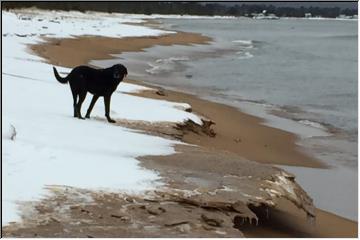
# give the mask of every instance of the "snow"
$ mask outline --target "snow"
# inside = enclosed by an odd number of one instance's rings
[[[175,32],[153,29],[143,26],[129,25],[123,23],[138,23],[139,21],[133,18],[125,19],[122,15],[116,14],[112,15],[108,14],[94,13],[89,14],[72,11],[68,12],[58,11],[53,11],[27,10],[16,15],[10,12],[3,12],[3,18],[7,19],[6,24],[3,24],[3,35],[5,34],[14,35],[12,34],[29,35],[34,34],[38,35],[45,34],[46,36],[62,38],[69,38],[82,35],[93,35],[111,37],[157,36],[164,34],[174,33]],[[16,32],[11,30],[16,28]]]
[[[141,22],[142,20],[124,15],[96,14],[87,14],[76,12],[51,12],[36,10],[27,10],[19,13],[2,12],[3,44],[2,61],[3,65],[2,74],[2,108],[3,177],[2,224],[6,226],[9,222],[22,220],[16,204],[26,201],[40,200],[47,193],[44,187],[50,185],[66,185],[76,187],[115,191],[140,192],[161,186],[161,180],[156,172],[144,169],[139,166],[136,157],[146,155],[165,155],[174,153],[173,145],[179,142],[143,134],[105,122],[103,99],[99,99],[92,112],[92,120],[81,120],[73,118],[72,98],[69,86],[58,83],[53,76],[52,67],[39,57],[31,54],[25,45],[42,41],[41,37],[74,37],[80,35],[96,35],[112,37],[137,36],[154,36],[170,32],[139,26],[129,26],[125,22]],[[120,119],[150,121],[182,122],[188,119],[201,123],[200,117],[183,110],[190,106],[184,103],[176,103],[142,98],[125,94],[131,92],[137,92],[148,88],[122,82],[112,97],[111,114],[114,119]],[[91,99],[89,93],[82,109],[83,115]],[[70,69],[57,67],[61,75],[70,71]],[[17,136],[11,141],[14,126]],[[93,119],[96,115],[104,121]]]

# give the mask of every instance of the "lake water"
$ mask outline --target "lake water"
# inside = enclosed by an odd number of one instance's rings
[[[302,138],[299,143],[315,156],[341,172],[350,172],[350,181],[348,175],[345,186],[351,190],[345,203],[346,210],[342,209],[339,203],[324,208],[332,210],[336,207],[336,213],[352,219],[357,219],[357,140],[358,68],[357,21],[286,19],[273,21],[245,19],[160,19],[165,28],[188,32],[199,32],[214,39],[209,45],[177,46],[156,46],[139,53],[126,53],[116,56],[128,67],[131,77],[152,83],[193,93],[201,97],[235,106],[242,110],[267,119],[266,124],[296,133]],[[94,65],[108,67],[114,60],[92,61]],[[314,201],[320,204],[326,201],[319,196]],[[318,192],[310,187],[305,190]],[[298,176],[301,183],[303,174]],[[338,185],[343,186],[340,180]],[[313,178],[317,175],[315,170]]]

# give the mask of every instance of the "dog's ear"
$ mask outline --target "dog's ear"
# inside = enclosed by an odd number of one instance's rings
[[[113,66],[113,78],[118,79],[122,78],[123,79],[128,73],[127,68],[121,64],[117,64]]]
[[[120,69],[118,70],[120,70],[122,75],[123,75],[123,79],[124,78],[127,76],[128,72],[126,67],[120,64],[119,65]]]
[[[119,69],[123,75],[127,75],[128,73],[127,69],[124,65],[120,64],[118,64]]]
[[[115,79],[119,79],[121,74],[120,73],[116,68],[113,72],[113,78]]]

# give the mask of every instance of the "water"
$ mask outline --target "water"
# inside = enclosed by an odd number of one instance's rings
[[[149,48],[140,53],[124,53],[118,56],[128,67],[131,77],[145,81],[194,93],[201,97],[231,105],[266,119],[268,125],[296,133],[303,138],[298,144],[304,146],[307,150],[339,172],[349,172],[354,176],[350,179],[357,179],[357,102],[358,49],[357,21],[286,19],[271,21],[243,19],[161,19],[165,28],[189,32],[199,32],[214,39],[209,45],[182,46],[157,46]],[[357,181],[349,185],[349,181],[339,182],[339,187],[343,184],[354,193],[344,205],[346,209],[337,208],[336,213],[356,220],[356,214],[349,216],[349,211],[357,212]],[[115,60],[95,61],[92,63],[99,66],[109,66]],[[324,203],[329,198],[316,194],[315,202]],[[298,171],[297,177],[301,183],[305,175]],[[314,192],[313,187],[305,190]]]
[[[240,50],[229,56],[217,59],[207,59],[197,63],[197,67],[187,73],[193,75],[197,82],[205,83],[207,87],[216,87],[220,94],[249,100],[262,101],[290,109],[299,108],[309,114],[303,118],[326,123],[345,130],[350,134],[357,136],[357,22],[293,20],[267,21],[241,20],[186,21],[175,21],[170,23],[177,24],[176,29],[199,32],[212,37],[221,42],[234,42]],[[213,66],[215,71],[209,71],[209,66]],[[212,29],[208,26],[217,26]]]
[[[128,67],[132,77],[147,81],[188,91],[209,99],[229,104],[265,118],[274,119],[267,113],[295,120],[303,125],[307,125],[336,134],[337,140],[341,138],[344,142],[339,145],[339,150],[348,152],[345,160],[351,160],[353,165],[357,165],[357,25],[357,21],[324,20],[284,19],[276,21],[253,20],[254,19],[162,19],[164,27],[176,30],[201,33],[214,39],[210,45],[184,46],[155,46],[142,53],[126,53],[118,56]],[[101,66],[109,66],[113,60],[96,62],[94,63]],[[258,108],[254,112],[254,106],[260,104],[266,110],[263,114]],[[284,126],[283,122],[270,124],[275,127]],[[350,152],[348,148],[347,143],[353,146]],[[324,134],[315,134],[312,136],[324,136]]]

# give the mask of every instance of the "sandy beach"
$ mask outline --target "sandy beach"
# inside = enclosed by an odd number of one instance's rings
[[[129,94],[135,96],[190,104],[192,112],[202,117],[206,126],[202,128],[189,122],[182,125],[176,125],[164,123],[155,124],[137,121],[128,121],[117,119],[117,125],[138,130],[148,134],[182,141],[192,145],[188,146],[179,145],[175,147],[176,153],[169,156],[144,156],[139,158],[142,167],[157,171],[166,182],[168,188],[202,192],[208,199],[195,199],[199,202],[216,202],[209,193],[215,192],[225,186],[231,189],[245,189],[246,182],[234,181],[231,176],[237,173],[246,178],[250,173],[240,173],[245,165],[250,169],[256,169],[254,175],[259,174],[259,179],[254,186],[261,188],[266,182],[268,176],[282,172],[274,167],[269,167],[268,164],[323,168],[327,166],[307,153],[296,144],[297,135],[263,125],[262,119],[249,115],[229,106],[204,100],[192,95],[165,89],[160,90],[148,83],[141,82],[136,79],[127,79],[126,82],[142,85],[154,89]],[[218,224],[213,218],[209,218],[202,210],[195,207],[196,203],[186,209],[183,204],[171,205],[185,200],[179,197],[166,201],[172,203],[161,210],[163,196],[156,195],[149,201],[132,196],[133,200],[126,201],[130,196],[123,196],[124,202],[118,202],[114,199],[120,196],[93,193],[89,191],[81,193],[91,195],[96,199],[98,207],[92,204],[70,209],[73,218],[83,223],[87,221],[90,225],[86,234],[90,237],[100,236],[98,228],[108,227],[108,237],[116,237],[119,230],[126,237],[149,237],[161,237],[165,236],[222,237],[222,231],[217,235],[209,234],[207,229],[195,228],[189,232],[186,225],[197,226],[196,214],[204,216],[205,221],[215,221],[214,225]],[[231,215],[223,205],[214,207],[219,221],[228,234],[227,237],[238,237],[240,232],[246,237],[357,237],[357,223],[316,208],[316,223],[308,222],[306,217],[312,214],[311,200],[300,187],[295,189],[305,202],[309,202],[309,206],[301,202],[299,207],[294,205],[292,199],[282,200],[271,210],[266,209],[270,217],[264,215],[264,204],[255,204],[251,210],[259,216],[259,224],[240,224],[235,227],[221,216]],[[51,64],[72,68],[78,65],[85,65],[94,60],[111,58],[111,54],[133,51],[141,51],[145,48],[157,45],[171,45],[206,44],[212,40],[205,36],[194,33],[178,32],[178,33],[152,37],[135,37],[117,38],[90,36],[75,38],[54,39],[46,38],[44,43],[29,46],[33,53],[45,59]],[[30,224],[20,230],[13,226],[5,228],[5,236],[37,237],[68,236],[86,237],[75,228],[68,228],[69,232],[64,234],[60,218],[55,212],[50,227],[45,228],[29,220]],[[166,213],[161,220],[154,220],[154,225],[158,226],[168,221],[171,215],[178,215],[173,224],[181,227],[182,234],[177,235],[168,228],[155,229],[148,226],[148,232],[134,234],[129,224],[123,227],[115,226],[114,219],[127,223],[127,217],[138,219],[160,215],[159,210]],[[64,191],[58,188],[56,198],[47,200],[60,204],[76,205],[81,203],[61,197]],[[123,205],[129,205],[126,214],[120,216],[104,217]],[[231,199],[237,197],[230,191],[224,189],[216,196]],[[54,213],[55,203],[54,208],[40,209],[44,212]],[[94,222],[94,216],[98,216],[99,220]],[[287,176],[292,182],[294,176]],[[139,209],[147,210],[146,214]],[[260,190],[248,190],[256,192]]]
[[[207,101],[188,94],[169,90],[165,90],[166,96],[157,95],[155,91],[146,91],[134,95],[177,102],[186,102],[192,106],[192,111],[211,120],[216,123],[212,126],[217,137],[210,137],[205,134],[200,135],[190,131],[181,138],[185,142],[198,145],[208,149],[215,149],[232,152],[248,159],[262,163],[321,168],[326,167],[323,163],[308,155],[295,144],[297,138],[294,134],[262,125],[260,119],[241,112],[234,108],[225,105]],[[156,45],[189,44],[206,44],[210,39],[204,36],[193,33],[178,33],[166,36],[146,38],[133,38],[119,39],[96,37],[87,37],[75,39],[51,40],[47,44],[31,46],[35,52],[52,63],[70,67],[87,63],[91,60],[109,58],[109,54],[119,54],[125,51],[140,51],[144,48]],[[317,233],[313,236],[340,236],[355,237],[357,233],[357,223],[356,223],[318,209],[319,216],[316,223]],[[249,230],[249,236],[256,237],[262,237],[273,232],[265,227],[263,232],[255,227]],[[292,237],[296,236],[296,231],[283,233],[278,229],[273,236],[282,236]],[[336,229],[328,228],[329,224],[338,225]],[[129,80],[129,82],[141,84],[138,80]],[[340,234],[337,229],[343,229]],[[299,219],[296,225],[300,225]],[[90,49],[97,49],[91,52]]]
[[[166,96],[160,96],[154,91],[145,91],[135,95],[177,102],[185,102],[191,105],[194,112],[211,120],[215,123],[212,127],[217,134],[217,138],[202,137],[196,134],[187,133],[182,140],[186,142],[212,148],[216,148],[237,153],[246,158],[263,163],[278,164],[318,168],[319,167],[325,167],[325,165],[307,154],[295,144],[297,137],[293,134],[283,131],[262,125],[262,120],[247,114],[243,113],[232,107],[207,101],[188,94],[166,90]],[[91,60],[98,59],[107,59],[111,57],[110,54],[120,54],[121,52],[136,51],[140,51],[145,48],[155,45],[187,44],[205,44],[210,40],[208,37],[193,33],[178,33],[163,36],[146,38],[120,38],[120,39],[97,37],[88,37],[72,39],[50,40],[44,44],[31,46],[31,49],[40,56],[46,59],[51,63],[69,67],[86,64]],[[140,82],[132,79],[127,82],[146,85],[146,83]],[[96,49],[96,51],[88,51],[91,49]]]

